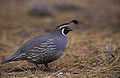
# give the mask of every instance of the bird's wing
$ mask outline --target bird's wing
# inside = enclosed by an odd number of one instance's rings
[[[33,38],[30,40],[24,43],[15,53],[10,56],[6,58],[5,58],[4,62],[8,62],[14,60],[24,59],[24,56],[25,58],[27,53],[28,49],[29,51],[40,45],[45,43],[49,40],[50,36],[48,35],[49,36],[45,35],[41,35],[43,36],[38,36],[34,38]]]
[[[50,38],[50,37],[47,33],[46,35],[38,36],[34,38],[33,38],[22,45],[19,49],[20,50],[24,51],[28,50],[33,49],[34,46],[38,46],[42,43],[43,43],[47,42]]]
[[[43,55],[47,54],[51,52],[59,51],[56,47],[56,45],[54,43],[54,38],[50,36],[44,36],[42,37],[37,37],[31,40],[24,44],[23,45],[19,50],[21,50],[19,54],[15,59],[20,59],[25,57],[26,58],[31,58],[32,57],[33,58],[39,55]]]

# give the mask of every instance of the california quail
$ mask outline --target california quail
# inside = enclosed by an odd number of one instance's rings
[[[3,62],[0,63],[2,64],[13,61],[26,60],[29,62],[33,63],[37,66],[35,67],[38,67],[38,64],[44,64],[47,69],[49,69],[48,64],[49,63],[55,60],[56,60],[62,55],[67,43],[67,38],[66,34],[67,35],[69,31],[71,31],[70,27],[69,26],[70,23],[78,24],[78,21],[77,20],[73,20],[68,23],[63,24],[58,26],[51,32],[47,34],[35,37],[36,38],[33,38],[22,45],[14,54],[9,57],[5,58]]]

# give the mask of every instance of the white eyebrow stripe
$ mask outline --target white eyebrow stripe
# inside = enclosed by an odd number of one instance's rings
[[[62,25],[64,26],[60,26],[59,28],[68,27],[70,25]]]

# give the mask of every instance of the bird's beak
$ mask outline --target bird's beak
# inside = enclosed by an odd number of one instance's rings
[[[72,31],[72,29],[69,29],[69,31]]]
[[[70,28],[67,30],[72,31],[72,29]]]

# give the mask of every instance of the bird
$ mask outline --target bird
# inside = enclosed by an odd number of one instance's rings
[[[76,20],[72,20],[69,22],[65,23],[58,26],[52,31],[48,33],[41,35],[35,37],[22,44],[20,48],[18,48],[18,50],[10,56],[7,57],[0,63],[3,64],[13,61],[20,61],[25,60],[34,64],[36,67],[37,68],[39,69],[39,64],[43,64],[44,65],[46,70],[50,70],[49,66],[47,65],[50,63],[60,58],[63,54],[66,47],[67,41],[67,34],[71,31],[73,30],[70,28],[70,24],[72,23],[76,25],[78,24],[78,21]]]

